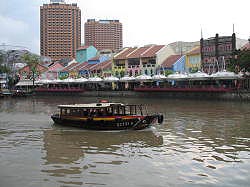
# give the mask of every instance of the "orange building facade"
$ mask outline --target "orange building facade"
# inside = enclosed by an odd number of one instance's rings
[[[115,51],[117,51],[123,47],[122,30],[122,23],[119,22],[119,20],[101,20],[97,21],[94,19],[88,19],[84,26],[85,30],[85,45],[92,45],[99,50],[108,49]]]
[[[76,50],[80,47],[81,43],[81,12],[77,5],[78,4],[53,3],[53,2],[49,4],[45,4],[40,7],[40,52],[42,56],[46,56],[50,57],[54,61],[59,60],[65,58],[71,58],[69,59],[75,58]]]

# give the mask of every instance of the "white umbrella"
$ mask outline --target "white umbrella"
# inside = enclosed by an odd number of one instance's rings
[[[0,80],[0,84],[4,84],[8,82],[5,80]]]
[[[152,76],[152,79],[155,80],[162,80],[168,78],[166,76],[161,74],[159,74]]]
[[[37,84],[47,84],[52,83],[52,80],[46,79],[41,79],[34,82]]]
[[[92,77],[88,79],[88,82],[101,82],[103,79],[99,77],[95,76],[97,77]]]
[[[176,73],[168,75],[167,78],[167,79],[174,80],[178,80],[187,79],[188,77],[188,75],[186,74],[176,72]]]
[[[57,83],[64,83],[64,80],[59,79],[55,79],[54,82]]]
[[[83,77],[80,78],[76,79],[76,82],[81,83],[87,82],[89,80]]]
[[[240,75],[237,74],[233,72],[228,72],[230,71],[222,70],[224,71],[219,71],[210,75],[212,78],[217,79],[236,79],[240,78]]]
[[[189,74],[188,77],[189,79],[194,80],[205,80],[209,78],[211,76],[209,75],[208,74],[204,72],[198,71],[199,72]]]
[[[130,82],[135,80],[135,77],[131,76],[127,76],[127,75],[123,77],[120,79],[120,82]]]
[[[75,83],[76,81],[76,79],[71,78],[70,78],[63,79],[63,82],[66,83]]]
[[[119,78],[112,76],[108,77],[105,77],[103,80],[106,82],[115,82],[119,81]]]
[[[136,80],[143,81],[148,81],[152,80],[152,77],[148,75],[142,74],[144,75],[140,75],[135,78]]]

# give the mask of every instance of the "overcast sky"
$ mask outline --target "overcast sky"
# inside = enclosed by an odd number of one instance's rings
[[[236,37],[246,39],[250,38],[250,26],[249,22],[250,14],[250,0],[153,0],[104,0],[65,0],[68,2],[76,2],[80,8],[82,13],[82,44],[84,41],[84,22],[88,19],[93,18],[98,19],[119,19],[123,26],[123,40],[124,46],[142,46],[148,44],[166,44],[177,41],[199,41],[201,34],[201,27],[202,29],[204,38],[213,37],[217,32],[220,35],[231,35],[233,31],[233,23],[235,26]],[[31,51],[39,54],[40,37],[39,24],[40,5],[50,2],[47,0],[0,0],[0,44],[4,43],[12,45],[25,46]]]

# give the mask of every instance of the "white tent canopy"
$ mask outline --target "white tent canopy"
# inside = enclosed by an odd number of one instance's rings
[[[120,79],[120,82],[130,82],[135,80],[135,77],[126,75]]]
[[[222,70],[224,71],[219,71],[210,75],[212,78],[217,79],[236,79],[240,78],[240,75],[237,74],[233,72],[228,72],[230,71]]]
[[[76,79],[75,81],[78,83],[83,83],[88,81],[89,80],[83,77],[80,78]]]
[[[195,79],[200,80],[204,80],[209,78],[210,77],[207,73],[199,71],[195,73],[190,73],[188,76],[189,79],[194,80]]]
[[[64,81],[62,82],[67,83],[76,83],[76,79],[71,78],[67,78],[62,80]]]
[[[163,80],[167,78],[166,76],[161,74],[158,74],[151,77],[153,78],[151,79],[156,80]]]
[[[119,78],[112,76],[108,77],[105,77],[103,80],[106,82],[115,82],[119,81]]]
[[[185,74],[177,72],[176,73],[168,75],[167,78],[167,79],[172,80],[177,80],[188,79],[188,74],[184,73]]]
[[[15,85],[18,86],[33,86],[33,81],[31,80],[21,80]],[[37,85],[42,84],[35,81],[34,84]]]
[[[92,83],[96,82],[100,82],[104,80],[103,79],[99,77],[95,76],[97,77],[92,77],[88,79],[88,82],[92,82]]]
[[[45,79],[42,79],[35,81],[35,83],[40,84],[48,84],[53,82],[53,80]]]
[[[148,75],[142,74],[144,75],[140,75],[134,78],[137,80],[142,81],[148,81],[152,80],[152,77]]]
[[[0,80],[0,84],[6,84],[8,82],[5,80]]]

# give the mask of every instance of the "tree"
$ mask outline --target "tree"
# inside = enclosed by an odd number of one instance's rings
[[[0,74],[5,73],[10,73],[11,71],[9,67],[5,65],[0,65]]]
[[[37,67],[40,61],[38,56],[31,54],[27,53],[22,56],[22,60],[28,65],[32,75],[31,75],[30,79],[31,78],[33,82],[33,87],[34,89],[35,75],[37,71]]]
[[[0,65],[3,63],[4,59],[3,54],[0,54]]]
[[[231,62],[229,68],[230,70],[235,72],[238,73],[239,71],[243,71],[247,72],[246,71],[250,72],[250,50],[237,50],[233,55],[233,59],[232,57]]]

